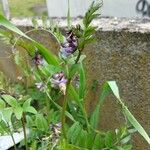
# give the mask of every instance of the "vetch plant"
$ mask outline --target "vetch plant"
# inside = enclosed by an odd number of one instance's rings
[[[85,57],[84,52],[86,46],[91,42],[95,41],[94,34],[96,32],[96,28],[91,25],[92,21],[100,15],[97,12],[100,8],[102,4],[93,2],[83,18],[82,25],[71,26],[70,17],[68,16],[69,27],[65,37],[61,32],[57,26],[47,26],[46,22],[43,22],[43,27],[38,27],[37,22],[34,20],[36,28],[24,33],[2,16],[0,14],[0,25],[11,31],[0,30],[0,35],[7,44],[9,43],[13,45],[13,53],[12,53],[15,62],[22,72],[22,81],[9,86],[14,92],[7,91],[10,89],[5,87],[3,82],[1,82],[0,89],[2,92],[0,98],[0,113],[1,117],[0,131],[1,135],[6,134],[10,134],[14,143],[14,148],[17,149],[13,135],[14,132],[22,128],[24,135],[24,141],[20,142],[20,146],[25,147],[26,150],[31,149],[46,150],[44,149],[67,150],[131,150],[132,146],[130,142],[131,136],[136,131],[140,133],[146,141],[150,144],[150,139],[148,135],[141,125],[138,122],[128,109],[120,95],[118,87],[115,81],[108,81],[103,85],[102,92],[94,111],[89,114],[86,109],[85,105],[86,101],[87,87],[86,72],[84,66],[84,61]],[[121,110],[125,118],[125,122],[121,128],[115,130],[114,132],[110,131],[104,132],[99,129],[99,118],[101,109],[106,98],[112,92],[116,98],[117,102],[121,107]],[[56,38],[57,42],[61,46],[57,56],[54,54],[42,44],[29,37],[28,33],[33,32],[39,30],[46,31]],[[16,50],[19,46],[25,49],[29,56],[27,59],[24,60],[20,50]],[[25,133],[27,128],[29,130],[29,134]]]

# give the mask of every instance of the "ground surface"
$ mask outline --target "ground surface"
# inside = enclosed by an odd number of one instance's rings
[[[46,13],[46,9],[45,2],[46,4],[45,0],[8,0],[9,2],[10,10],[12,18],[13,17],[28,17],[42,15]],[[1,0],[0,3],[0,14],[4,13],[2,11],[2,9]]]

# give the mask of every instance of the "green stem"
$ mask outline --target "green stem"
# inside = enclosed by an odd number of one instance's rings
[[[79,51],[76,61],[75,59],[75,64],[77,64],[79,60],[83,49],[82,49],[80,50]]]
[[[26,150],[28,150],[27,136],[25,124],[25,114],[23,112],[23,116],[21,120],[22,121],[23,131],[24,135],[24,139]]]
[[[64,101],[62,109],[62,118],[61,116],[62,120],[61,119],[62,127],[62,133],[65,139],[67,138],[65,128],[65,124],[66,120],[65,113],[67,105],[68,100],[64,94]]]
[[[10,135],[12,139],[14,146],[14,150],[18,150],[17,149],[16,145],[15,140],[11,131],[10,129]]]
[[[48,95],[45,96],[46,102],[47,114],[48,117],[48,113],[50,109],[50,105],[49,100],[47,96]]]
[[[10,135],[12,139],[14,146],[14,150],[18,150],[17,149],[14,137],[13,138],[13,133],[10,128],[8,123],[7,123]]]
[[[63,96],[63,102],[62,113],[61,117],[62,129],[62,133],[65,139],[67,139],[65,127],[66,118],[65,114],[68,101],[67,94],[68,89],[71,81],[71,78],[69,78],[67,83],[66,86],[66,95]],[[66,64],[67,72],[67,76],[69,76],[68,68]]]
[[[70,84],[72,78],[68,79],[68,81],[66,87],[66,95],[65,94],[63,100],[65,101],[63,102],[62,115],[61,121],[62,125],[62,133],[65,139],[67,138],[66,133],[65,126],[66,118],[65,113],[67,105],[68,100],[67,97],[67,95],[66,97],[68,89],[68,88]],[[77,64],[80,58],[82,50],[83,50],[83,48],[80,50],[79,51],[76,61],[75,59],[75,64]],[[85,109],[83,109],[84,115],[86,115],[85,120],[86,118],[87,127],[89,128],[88,120],[87,117]],[[81,108],[83,108],[82,106]]]

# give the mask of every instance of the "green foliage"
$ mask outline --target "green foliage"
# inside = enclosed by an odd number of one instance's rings
[[[68,135],[68,140],[73,144],[75,144],[82,129],[79,123],[80,122],[76,122],[69,128],[68,133],[67,137]]]
[[[4,109],[6,106],[5,102],[0,98],[0,110]]]
[[[96,13],[101,7],[102,5],[102,3],[100,3],[92,2],[92,3],[85,15],[84,20],[83,18],[83,23],[86,28],[89,27],[89,26],[91,23],[93,19],[97,18],[100,14]]]
[[[12,107],[9,107],[5,108],[2,112],[3,116],[5,120],[5,121],[9,122],[11,119],[11,117],[13,112],[13,108]]]
[[[108,87],[110,86],[106,83],[105,83],[102,88],[102,92],[99,99],[97,106],[96,105],[95,109],[92,114],[90,118],[90,122],[92,127],[95,129],[99,128],[98,127],[99,120],[100,116],[100,110],[104,102],[104,101],[110,92],[112,90]]]
[[[85,95],[86,79],[85,81],[86,76],[85,78],[85,72],[83,68],[83,64],[81,62],[80,67],[80,82],[79,93],[79,97],[81,101],[82,101]]]
[[[13,97],[9,95],[2,95],[2,97],[9,105],[13,107],[17,107],[18,105],[17,100]]]
[[[19,46],[25,49],[29,56],[26,57],[23,53],[18,50],[14,50],[14,60],[16,64],[21,70],[21,78],[19,82],[11,84],[7,80],[1,73],[0,76],[0,134],[11,134],[23,127],[24,134],[26,135],[26,128],[29,128],[29,135],[23,137],[26,139],[20,145],[20,147],[25,146],[27,150],[29,145],[32,150],[48,150],[46,149],[61,150],[131,150],[132,146],[130,143],[132,134],[137,131],[143,136],[148,143],[150,143],[150,139],[147,133],[127,108],[121,98],[116,81],[109,81],[104,84],[97,104],[92,113],[87,112],[86,107],[86,98],[88,93],[86,71],[84,67],[84,59],[87,57],[83,54],[84,47],[88,44],[94,41],[94,34],[97,28],[92,26],[92,21],[100,15],[97,12],[100,8],[102,4],[93,2],[85,15],[83,19],[83,26],[79,25],[72,27],[70,20],[70,9],[68,5],[68,29],[70,34],[67,38],[62,34],[60,29],[45,17],[42,17],[42,26],[40,28],[36,19],[32,20],[35,29],[28,32],[32,32],[40,30],[46,31],[54,37],[60,46],[60,53],[63,50],[67,53],[62,45],[73,41],[73,42],[77,41],[77,45],[75,51],[66,58],[62,58],[60,54],[56,56],[42,44],[29,37],[26,32],[25,34],[10,22],[0,15],[0,25],[1,25],[11,31],[7,32],[4,30],[0,30],[0,35],[4,42],[12,44],[14,49],[15,46]],[[99,129],[99,125],[101,114],[101,110],[106,98],[112,92],[116,98],[117,102],[121,107],[121,109],[126,120],[122,127],[113,131],[107,130],[109,131],[104,132]],[[89,90],[96,92],[99,85],[98,81],[94,81],[94,83]],[[18,38],[16,34],[20,36]],[[91,99],[92,104],[93,99]]]
[[[145,139],[150,145],[150,138],[149,136],[143,128],[131,113],[122,101],[122,98],[121,100],[119,92],[118,87],[115,81],[109,81],[108,84],[113,93],[116,97],[118,101],[122,107],[123,111],[125,115],[129,121],[135,128]]]
[[[1,25],[14,32],[15,33],[16,33],[25,38],[31,41],[34,45],[39,51],[47,61],[47,62],[51,64],[58,65],[58,60],[57,62],[56,57],[41,44],[32,39],[25,34],[11,23],[1,15],[0,16],[0,25]]]
[[[36,118],[35,122],[38,129],[38,130],[45,131],[48,129],[48,125],[46,120],[42,114],[38,114],[37,116],[36,114]]]

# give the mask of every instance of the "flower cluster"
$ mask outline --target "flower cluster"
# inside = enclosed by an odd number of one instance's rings
[[[52,133],[51,136],[51,138],[53,145],[56,145],[59,140],[61,133],[62,124],[60,123],[55,124],[51,123],[50,125],[50,129]]]
[[[63,72],[58,73],[54,74],[50,80],[51,84],[52,87],[56,89],[59,89],[63,92],[64,96],[66,92],[66,88],[67,78],[66,80],[65,76]]]
[[[60,134],[61,132],[61,130],[62,124],[60,122],[56,124],[51,123],[50,125],[50,129],[57,138]]]
[[[65,58],[74,53],[77,49],[77,39],[72,30],[71,30],[68,32],[67,33],[66,41],[65,42],[61,44],[61,48],[60,53],[63,59],[64,58]]]
[[[44,59],[41,54],[40,54],[37,52],[36,52],[34,57],[33,60],[34,64],[37,65],[43,65],[44,63]]]

